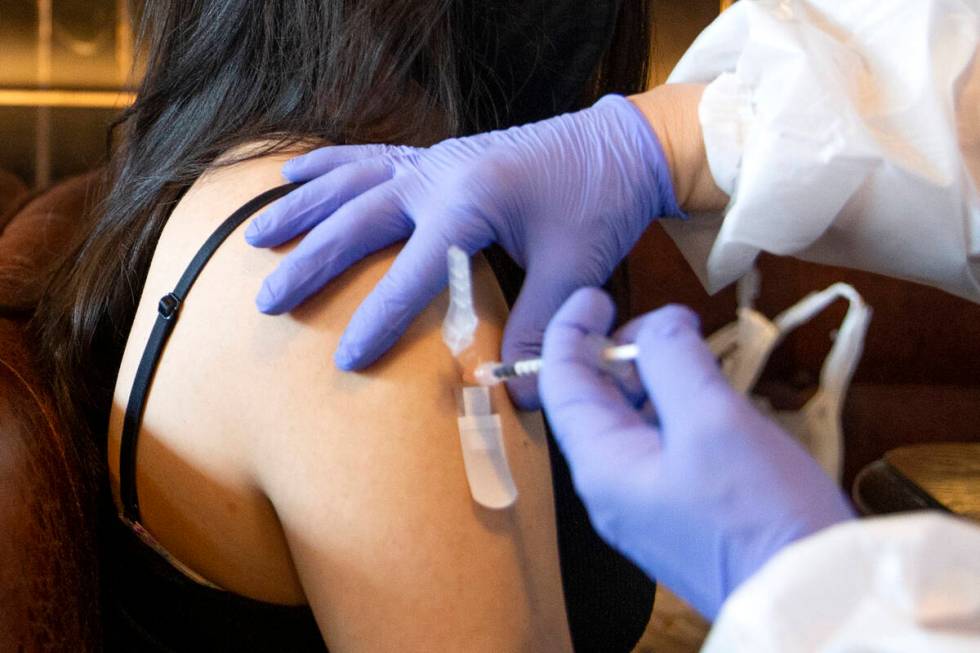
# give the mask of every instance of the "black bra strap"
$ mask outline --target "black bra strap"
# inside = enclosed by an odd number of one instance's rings
[[[137,442],[148,391],[162,351],[176,322],[181,304],[203,268],[226,238],[247,219],[262,208],[297,188],[301,184],[287,184],[267,191],[251,200],[236,211],[218,227],[199,250],[182,275],[175,289],[160,300],[157,317],[139,364],[128,401],[121,438],[120,465],[120,491],[124,517],[134,524],[140,522],[140,512],[136,481]]]

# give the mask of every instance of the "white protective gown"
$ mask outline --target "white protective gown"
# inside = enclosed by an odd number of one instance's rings
[[[932,285],[974,301],[980,300],[980,0],[740,0],[702,33],[679,63],[668,81],[708,83],[699,111],[709,162],[716,183],[733,198],[723,216],[694,216],[689,221],[661,221],[710,292],[721,288],[745,274],[760,251],[868,270]],[[787,547],[731,596],[719,615],[704,650],[714,652],[853,651],[980,651],[980,527],[947,517],[928,515],[858,521],[833,528]]]
[[[702,653],[876,653],[977,653],[980,645],[980,527],[935,512],[913,516],[882,517],[844,523],[797,542],[779,553],[729,597],[723,606]]]

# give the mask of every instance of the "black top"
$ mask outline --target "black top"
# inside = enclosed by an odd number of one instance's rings
[[[140,516],[136,479],[137,440],[147,393],[163,347],[179,316],[179,308],[197,277],[217,248],[242,222],[269,203],[296,187],[295,183],[267,191],[240,208],[217,229],[198,252],[173,291],[160,300],[158,317],[140,362],[127,408],[121,442],[120,483],[124,519],[111,520],[108,539],[107,638],[109,650],[142,651],[325,651],[325,647],[310,609],[265,603],[197,583],[181,573],[138,536]],[[654,586],[639,570],[603,543],[594,532],[581,502],[575,494],[567,467],[549,432],[560,559],[567,610],[573,642],[577,651],[629,651],[642,634],[651,613]]]

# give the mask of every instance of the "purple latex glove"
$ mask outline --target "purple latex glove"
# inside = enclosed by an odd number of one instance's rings
[[[354,314],[335,353],[335,361],[342,369],[356,369],[371,363],[395,342],[412,320],[447,284],[446,251],[452,243],[472,254],[496,241],[528,274],[505,331],[502,352],[505,361],[537,357],[546,324],[564,300],[579,286],[603,284],[655,217],[680,214],[661,144],[637,107],[621,96],[607,96],[589,109],[520,127],[447,141],[425,149],[373,145],[326,147],[288,162],[282,172],[293,181],[312,180],[271,207],[250,225],[245,238],[254,246],[273,247],[311,230],[265,281],[256,301],[261,312],[287,312],[363,256],[407,238],[408,242],[385,276]],[[531,379],[510,386],[512,396],[524,408],[537,407],[537,387]]]
[[[605,335],[612,324],[615,310],[608,296],[596,289],[581,289],[555,315],[545,335],[540,389],[547,415],[572,472],[574,482],[598,532],[651,576],[668,586],[706,616],[713,619],[728,595],[785,545],[835,523],[854,517],[851,507],[836,485],[795,441],[730,387],[700,333],[697,317],[688,309],[671,305],[633,321],[617,334],[617,341],[635,341],[641,351],[636,365],[648,398],[645,406],[621,392],[620,384],[598,367],[599,335]]]

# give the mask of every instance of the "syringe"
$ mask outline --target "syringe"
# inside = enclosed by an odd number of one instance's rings
[[[482,386],[492,386],[512,378],[538,374],[544,365],[541,358],[523,360],[512,363],[504,363],[497,361],[487,362],[478,366],[474,373],[474,379]],[[634,343],[607,347],[601,351],[602,362],[609,363],[635,360],[638,354],[638,347]]]

